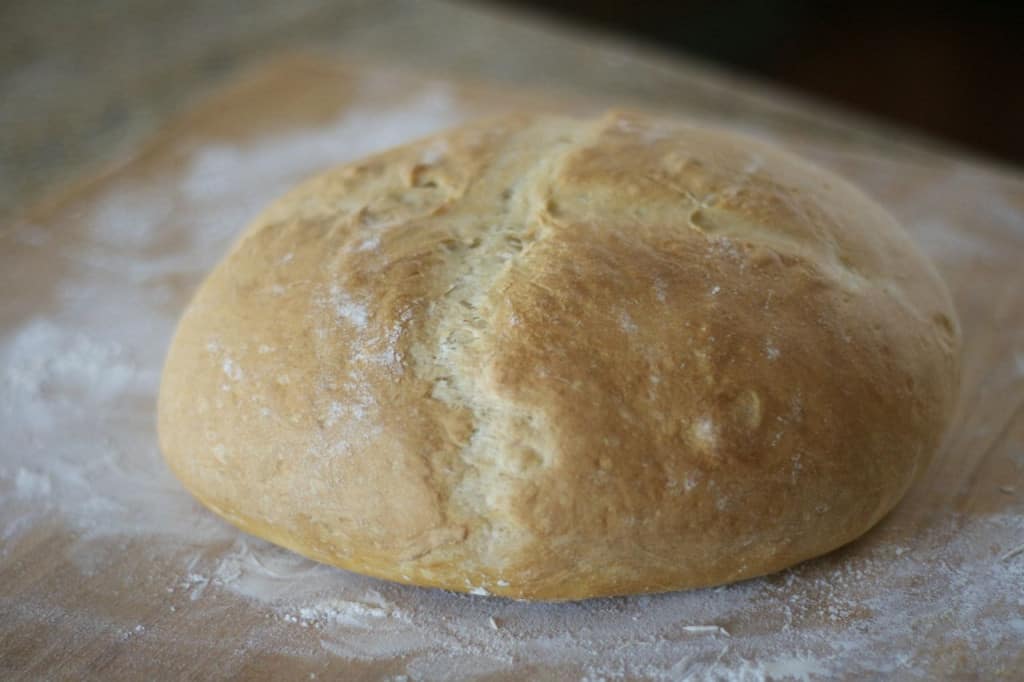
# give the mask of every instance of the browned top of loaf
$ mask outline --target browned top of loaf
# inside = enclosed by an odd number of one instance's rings
[[[776,570],[850,541],[868,529],[898,501],[937,445],[955,397],[959,332],[949,296],[930,265],[886,212],[842,179],[757,141],[632,113],[612,113],[590,122],[548,117],[514,117],[463,128],[333,170],[305,183],[264,212],[205,282],[183,319],[168,359],[160,401],[160,440],[171,466],[198,497],[240,526],[320,560],[390,579],[528,598],[569,598],[717,584]]]

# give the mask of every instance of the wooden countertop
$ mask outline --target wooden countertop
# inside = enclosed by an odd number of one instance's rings
[[[637,102],[648,107],[681,110],[745,126],[787,129],[828,141],[861,146],[881,154],[913,159],[937,152],[965,156],[923,137],[731,74],[719,68],[544,19],[482,4],[404,0],[251,0],[246,3],[148,0],[110,0],[100,3],[42,3],[22,0],[4,4],[0,14],[7,49],[0,51],[0,218],[18,211],[43,194],[128,151],[167,120],[230,79],[285,50],[318,50],[337,56],[410,67],[466,79],[503,83],[513,88],[544,88],[571,94]]]

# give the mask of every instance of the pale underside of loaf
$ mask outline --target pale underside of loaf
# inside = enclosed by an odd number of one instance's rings
[[[194,495],[240,527],[321,561],[392,580],[524,598],[563,599],[710,586],[775,571],[849,542],[869,529],[899,500],[936,447],[955,398],[959,333],[949,297],[934,270],[885,211],[839,178],[760,142],[639,114],[613,113],[592,121],[522,115],[463,128],[328,172],[301,185],[257,218],[196,294],[171,345],[160,396],[160,438],[168,462]]]

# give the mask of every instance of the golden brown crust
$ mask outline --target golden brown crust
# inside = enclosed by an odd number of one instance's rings
[[[319,560],[364,573],[404,582],[534,599],[569,599],[714,585],[771,572],[838,547],[866,532],[899,500],[936,447],[955,400],[959,332],[949,296],[932,268],[885,211],[837,177],[756,141],[632,113],[611,113],[596,121],[521,116],[467,127],[334,170],[301,185],[259,217],[210,276],[186,311],[168,356],[160,398],[160,440],[169,464],[195,495],[238,526]]]

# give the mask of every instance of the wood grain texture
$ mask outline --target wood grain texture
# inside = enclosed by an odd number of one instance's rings
[[[181,581],[185,554],[169,556],[146,537],[94,537],[37,499],[17,499],[8,479],[0,480],[0,675],[6,679],[305,678],[375,679],[404,672],[408,661],[401,656],[365,662],[317,652],[317,634],[311,630],[290,629],[286,640],[262,640],[255,627],[269,618],[265,605],[210,587],[198,613],[187,591],[164,589]],[[955,424],[930,468],[892,515],[863,540],[811,564],[810,571],[838,571],[873,548],[889,543],[909,547],[944,523],[971,530],[977,520],[1024,513],[1024,235],[1024,180],[951,159],[906,163],[817,138],[810,144],[787,127],[772,136],[860,184],[898,216],[936,262],[954,297],[965,334],[961,398]],[[68,284],[88,289],[91,277],[115,276],[81,268],[79,256],[99,247],[83,217],[111,195],[160,189],[204,145],[236,146],[320,124],[356,107],[378,106],[423,83],[419,77],[369,66],[343,67],[319,58],[296,58],[272,62],[181,117],[125,161],[34,208],[0,231],[0,334],[5,334],[54,308]],[[1003,643],[988,652],[971,651],[967,644],[936,650],[928,645],[951,625],[940,618],[912,632],[893,632],[919,670],[939,677],[971,679],[1019,679],[1024,653]],[[453,82],[445,85],[466,117],[519,108],[539,108],[581,112],[604,108],[606,101]],[[123,407],[125,422],[104,414],[108,428],[132,428],[155,439],[152,423],[153,395],[139,395]],[[181,309],[204,271],[199,266],[165,274],[165,315]],[[579,665],[520,660],[507,678],[584,674]],[[1024,540],[1019,532],[975,538],[996,562]],[[172,250],[184,227],[204,207],[179,204],[161,244]],[[117,571],[91,572],[69,550],[86,542],[91,557],[117,557]],[[11,474],[21,455],[0,442],[0,474]],[[16,520],[29,514],[37,519],[26,532],[13,533]],[[150,462],[156,453],[125,453],[126,462]],[[364,87],[370,75],[392,84],[376,90]],[[216,543],[197,550],[212,555],[224,548]],[[98,426],[91,438],[107,437]],[[707,113],[678,109],[683,116]],[[137,632],[125,623],[143,624]],[[187,622],[179,614],[191,608]]]
[[[0,109],[0,216],[10,215],[58,184],[71,182],[94,170],[96,164],[130,152],[169,120],[276,52],[303,49],[452,74],[462,78],[501,82],[513,88],[533,87],[637,101],[649,106],[691,109],[719,119],[796,130],[828,140],[843,140],[881,153],[929,157],[942,147],[904,130],[827,107],[692,60],[666,54],[616,38],[485,3],[406,0],[317,0],[228,2],[136,0],[49,4],[23,0],[2,3],[0,20],[12,49],[0,51],[0,91],[5,92],[5,106]]]

